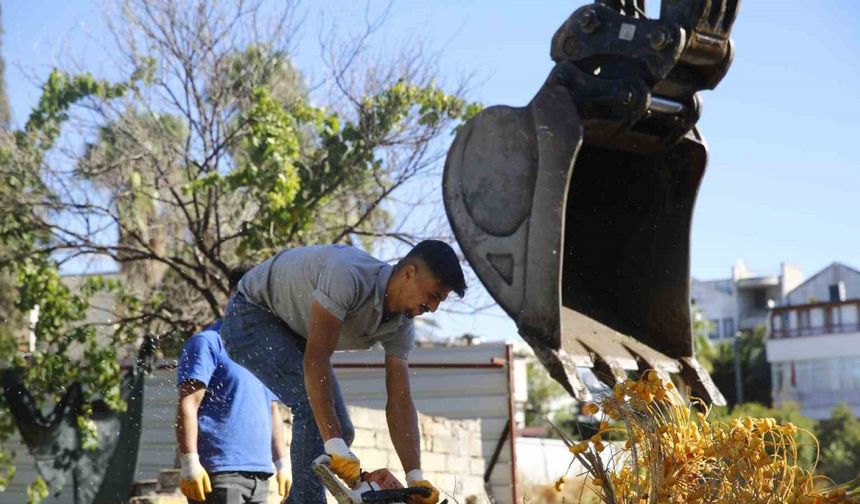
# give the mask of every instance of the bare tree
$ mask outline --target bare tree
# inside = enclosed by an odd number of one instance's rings
[[[283,247],[316,243],[344,242],[369,244],[384,237],[409,243],[440,230],[435,225],[417,233],[405,231],[403,212],[418,207],[422,192],[401,190],[437,168],[447,146],[439,137],[478,109],[461,98],[461,88],[448,95],[433,83],[433,68],[417,49],[386,61],[370,60],[364,42],[378,27],[378,19],[369,22],[365,33],[353,39],[324,38],[329,74],[315,89],[329,107],[312,106],[308,87],[290,59],[291,35],[296,32],[296,8],[290,1],[276,11],[259,0],[220,2],[197,0],[127,0],[109,20],[119,66],[133,81],[123,98],[88,97],[69,122],[76,135],[39,166],[38,189],[26,194],[27,223],[47,233],[41,249],[67,261],[89,256],[107,257],[117,262],[127,277],[120,323],[142,325],[149,333],[185,335],[222,312],[229,267],[240,261],[256,261]],[[0,204],[22,206],[24,195]],[[73,140],[81,136],[88,140],[83,150]]]

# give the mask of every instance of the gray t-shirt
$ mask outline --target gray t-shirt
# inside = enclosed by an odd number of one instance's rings
[[[322,245],[283,250],[247,272],[238,285],[238,290],[248,301],[271,311],[280,318],[296,333],[304,338],[308,337],[311,307],[315,300],[343,323],[336,350],[367,349],[380,342],[386,354],[406,358],[414,345],[414,328],[412,320],[398,314],[382,325],[384,294],[394,267],[378,260],[358,249],[342,245]]]

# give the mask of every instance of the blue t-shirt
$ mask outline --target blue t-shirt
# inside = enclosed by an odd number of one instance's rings
[[[278,399],[252,373],[230,359],[224,347],[219,332],[222,321],[218,321],[188,340],[181,352],[178,362],[177,384],[193,379],[202,382],[207,388],[198,412],[198,451],[201,463],[208,472],[241,471],[272,473],[272,432],[271,403]]]

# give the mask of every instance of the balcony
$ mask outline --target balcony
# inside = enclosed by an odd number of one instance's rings
[[[847,300],[849,301],[811,303],[803,305],[786,306],[774,308],[771,313],[770,328],[770,338],[777,339],[860,332],[860,300]]]

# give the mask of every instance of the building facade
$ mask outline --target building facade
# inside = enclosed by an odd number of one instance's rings
[[[803,414],[815,419],[830,418],[832,409],[843,401],[860,414],[860,271],[839,263],[833,263],[787,294],[783,303],[772,310],[769,319],[769,333],[766,343],[767,359],[771,366],[774,403],[778,405],[786,401],[800,402]]]
[[[692,279],[690,293],[693,307],[703,319],[710,323],[710,339],[717,340],[733,337],[737,331],[751,331],[766,324],[769,307],[773,304],[779,304],[789,291],[800,285],[803,280],[803,273],[799,268],[783,261],[778,275],[756,275],[749,270],[741,260],[733,266],[731,278],[704,281]]]

